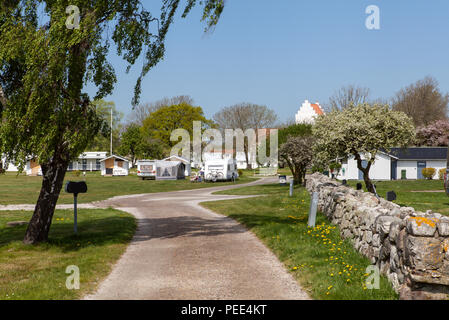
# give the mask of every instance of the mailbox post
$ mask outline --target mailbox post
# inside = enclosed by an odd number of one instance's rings
[[[74,182],[70,181],[66,183],[65,187],[65,191],[68,193],[72,193],[74,196],[74,233],[77,234],[77,197],[79,193],[86,193],[87,191],[87,186],[85,182],[84,181],[78,182]]]

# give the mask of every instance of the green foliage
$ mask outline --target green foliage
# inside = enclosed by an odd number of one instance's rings
[[[158,143],[164,149],[164,153],[168,155],[169,149],[178,143],[170,141],[170,138],[173,131],[177,129],[184,129],[188,131],[193,140],[193,121],[202,121],[203,128],[209,127],[213,124],[212,121],[205,118],[204,113],[201,107],[196,107],[186,103],[180,103],[182,104],[163,107],[152,113],[143,121],[142,134],[144,138],[148,139],[154,143]]]
[[[121,144],[119,150],[120,155],[127,155],[131,157],[134,165],[138,158],[153,159],[158,159],[162,157],[162,150],[160,146],[156,141],[149,139],[143,135],[141,128],[135,124],[130,124],[123,133],[121,137]]]
[[[342,167],[341,163],[337,162],[331,162],[329,165],[329,169],[332,171],[339,171]]]
[[[100,100],[112,93],[117,80],[114,68],[109,59],[112,40],[118,53],[128,64],[127,73],[138,59],[143,56],[143,65],[135,87],[132,103],[135,107],[139,102],[143,77],[164,58],[165,50],[165,38],[180,4],[179,0],[163,1],[159,17],[144,8],[144,2],[137,0],[77,0],[73,2],[48,0],[23,0],[19,1],[0,1],[0,124],[0,153],[18,162],[19,168],[23,170],[28,156],[33,155],[41,165],[43,174],[49,183],[42,183],[42,191],[25,237],[27,243],[43,242],[47,239],[54,210],[68,163],[78,157],[104,127],[104,121],[91,100]],[[223,2],[215,0],[187,0],[183,14],[184,18],[196,4],[203,5],[203,17],[209,29],[215,25],[223,10]],[[77,5],[81,11],[81,20],[79,28],[71,29],[66,26],[68,18],[66,9],[69,4]],[[91,97],[83,90],[92,86],[96,88],[95,96]]]
[[[296,125],[287,126],[289,127],[279,129],[278,134],[279,139],[278,142],[280,146],[286,142],[289,136],[307,136],[312,135],[312,125],[308,124],[294,124]]]
[[[79,170],[74,170],[73,173],[74,176],[79,177],[81,173],[81,171]]]

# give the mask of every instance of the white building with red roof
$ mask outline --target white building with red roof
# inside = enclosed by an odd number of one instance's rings
[[[309,102],[307,99],[302,105],[297,114],[296,115],[296,124],[301,124],[303,123],[312,124],[315,122],[315,118],[320,115],[324,115],[325,114],[322,108],[318,102],[314,104]]]

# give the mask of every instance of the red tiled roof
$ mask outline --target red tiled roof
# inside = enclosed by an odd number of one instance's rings
[[[323,115],[324,113],[323,111],[318,104],[311,104],[312,107],[317,115]]]

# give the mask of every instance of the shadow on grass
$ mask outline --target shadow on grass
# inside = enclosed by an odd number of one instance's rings
[[[38,246],[58,248],[64,252],[76,251],[92,244],[96,246],[101,246],[113,244],[123,244],[128,243],[134,234],[136,228],[136,224],[133,217],[107,217],[86,221],[82,221],[78,223],[78,233],[76,236],[74,233],[73,223],[62,223],[53,222],[51,228],[48,242],[43,243],[36,246],[24,246],[25,249],[28,248],[32,250]],[[0,248],[8,245],[14,242],[22,242],[27,228],[26,226],[18,226],[16,227],[10,227],[0,228]]]

